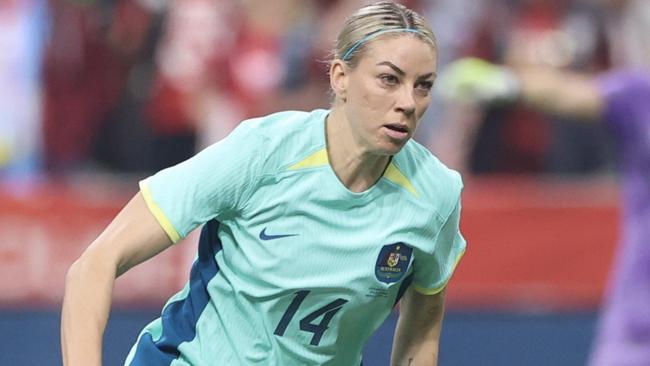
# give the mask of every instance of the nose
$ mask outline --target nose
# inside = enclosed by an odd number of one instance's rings
[[[414,89],[404,86],[399,90],[395,107],[397,111],[403,113],[408,116],[412,115],[415,111],[416,105],[414,93]]]

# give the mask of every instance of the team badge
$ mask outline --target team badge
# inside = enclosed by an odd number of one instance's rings
[[[394,243],[396,244],[385,245],[381,250],[377,259],[375,270],[375,273],[378,280],[385,283],[393,283],[399,281],[407,271],[412,254],[412,248],[403,243]]]

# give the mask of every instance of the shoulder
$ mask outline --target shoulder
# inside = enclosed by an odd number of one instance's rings
[[[632,88],[645,89],[650,88],[650,75],[647,71],[631,69],[616,69],[602,74],[599,78],[601,83],[606,84],[605,86],[615,90]]]
[[[599,86],[602,96],[607,100],[622,98],[647,97],[650,93],[650,73],[638,70],[615,70],[601,75],[598,79]]]
[[[411,140],[406,144],[401,152],[395,156],[394,163],[402,172],[411,183],[417,192],[418,199],[425,202],[429,205],[433,206],[434,210],[443,218],[449,215],[455,207],[460,198],[463,187],[462,176],[456,171],[449,168],[437,158],[426,148],[415,141]]]
[[[617,70],[601,75],[598,81],[600,92],[604,102],[603,117],[606,123],[622,136],[628,136],[634,138],[638,127],[644,124],[650,111],[647,101],[650,99],[650,73],[641,71],[629,70]]]
[[[233,132],[232,136],[239,140],[253,144],[250,148],[255,148],[258,158],[263,160],[264,170],[268,173],[282,166],[289,164],[306,152],[322,148],[324,144],[324,121],[329,111],[322,109],[317,109],[309,112],[301,111],[285,111],[243,121]],[[242,148],[247,149],[248,147],[243,144]]]
[[[242,122],[233,132],[239,131],[246,134],[257,136],[262,139],[267,143],[281,143],[285,142],[287,138],[304,138],[315,132],[318,126],[322,126],[324,119],[328,115],[328,110],[318,109],[310,112],[300,111],[286,111],[274,113],[266,116],[249,119]]]
[[[269,136],[281,136],[286,132],[306,127],[306,124],[318,122],[319,118],[324,118],[329,111],[321,109],[317,109],[309,112],[305,111],[283,111],[271,114],[265,116],[248,119],[242,122],[237,128],[242,128],[251,131],[259,132]]]

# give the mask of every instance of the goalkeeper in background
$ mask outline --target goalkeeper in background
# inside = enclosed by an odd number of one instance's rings
[[[640,46],[631,50],[636,55],[645,54],[646,60],[637,59],[634,64],[599,75],[587,75],[545,66],[528,66],[514,69],[492,64],[479,59],[462,59],[451,64],[440,74],[437,88],[448,99],[467,103],[482,104],[499,101],[518,100],[551,114],[575,118],[573,123],[604,123],[616,141],[622,190],[622,234],[590,361],[591,366],[621,365],[626,366],[650,365],[650,264],[650,52],[643,52]],[[608,8],[612,13],[616,11],[636,17],[649,7],[646,2],[610,2],[610,6],[625,6],[621,8]],[[644,34],[637,29],[636,35]]]

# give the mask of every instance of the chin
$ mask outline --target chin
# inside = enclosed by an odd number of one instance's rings
[[[406,142],[401,143],[387,142],[378,147],[377,152],[378,155],[384,155],[391,156],[397,154],[404,146],[408,140],[404,141]]]

